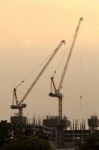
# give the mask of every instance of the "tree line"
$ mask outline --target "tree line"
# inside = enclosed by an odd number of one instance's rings
[[[44,136],[42,135],[44,134],[38,134],[34,135],[27,127],[27,129],[21,126],[17,126],[13,124],[9,123],[6,122],[8,121],[1,121],[0,124],[0,150],[24,150],[22,149],[27,150],[51,150],[50,146],[48,142]]]

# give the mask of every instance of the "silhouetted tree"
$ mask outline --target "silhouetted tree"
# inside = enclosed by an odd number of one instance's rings
[[[43,139],[43,140],[37,137],[38,136],[34,136],[28,137],[23,136],[18,139],[12,139],[14,140],[10,143],[4,146],[3,146],[1,150],[51,150],[50,146],[47,141]]]
[[[50,146],[48,142],[44,138],[42,132],[37,133],[37,135],[33,135],[33,133],[31,129],[32,128],[28,128],[25,126],[17,125],[9,123],[6,122],[8,121],[1,121],[0,124],[0,150],[50,150]]]
[[[2,147],[2,145],[9,143],[11,139],[12,135],[12,128],[13,128],[11,124],[9,123],[6,122],[8,121],[1,121],[0,124],[0,147]]]
[[[86,139],[84,144],[81,144],[80,142],[79,146],[81,149],[82,150],[99,150],[99,135],[97,134],[91,134],[93,135],[89,135]]]

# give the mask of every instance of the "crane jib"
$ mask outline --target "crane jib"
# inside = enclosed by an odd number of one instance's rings
[[[73,40],[71,44],[71,45],[68,56],[67,57],[65,65],[61,78],[58,88],[58,90],[60,90],[62,86],[63,81],[65,76],[65,74],[67,70],[68,65],[70,60],[73,49],[77,38],[78,33],[80,26],[82,20],[83,22],[83,17],[80,17],[79,21],[74,34]]]

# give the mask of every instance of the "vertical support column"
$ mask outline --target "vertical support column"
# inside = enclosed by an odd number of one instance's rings
[[[59,115],[59,118],[62,118],[62,97],[59,97],[59,104],[58,108],[59,106],[58,110],[59,112],[58,111]]]

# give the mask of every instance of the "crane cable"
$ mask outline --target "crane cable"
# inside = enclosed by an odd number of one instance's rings
[[[53,73],[52,76],[54,78],[61,65],[63,61],[65,56],[66,56],[67,53],[65,52],[69,49],[67,47],[66,50],[60,59],[59,63],[57,64],[56,68]]]
[[[15,88],[17,89],[18,87],[22,85],[25,81],[29,79],[30,77],[31,76],[44,64],[48,59],[51,55],[53,53],[50,53],[38,66],[25,77],[24,80],[23,80],[20,82],[19,83]]]
[[[60,59],[59,63],[57,64],[56,68],[53,73],[51,77],[53,77],[54,80],[56,74],[59,69],[61,64],[62,64],[63,61],[65,56],[66,56],[66,50]],[[52,87],[52,83],[51,81],[50,88],[51,94],[53,90],[52,89],[53,85]],[[67,50],[68,50],[67,46],[66,49]]]
[[[27,79],[28,81],[28,77],[29,79],[31,75],[32,77],[32,73],[33,74],[46,62],[51,55],[51,52],[38,66],[25,77],[23,81],[22,79],[21,83],[20,81],[18,85],[17,83],[17,86],[15,88],[17,91],[17,88],[21,86]],[[15,97],[13,92],[12,102],[13,106],[14,104]]]

